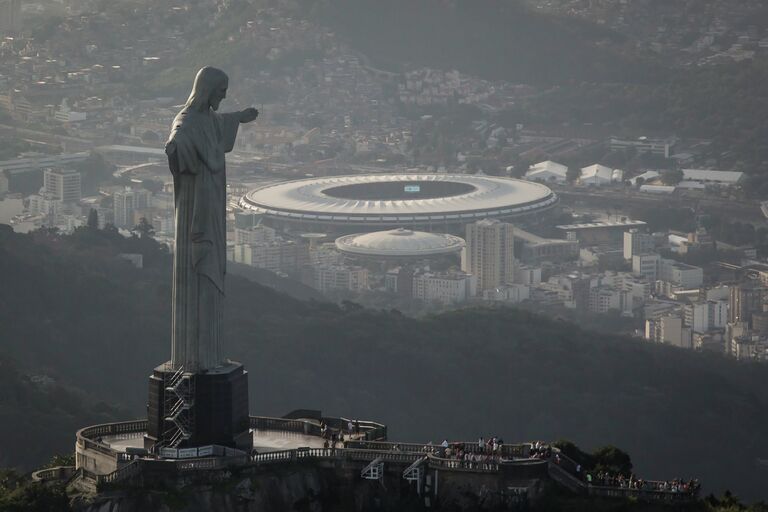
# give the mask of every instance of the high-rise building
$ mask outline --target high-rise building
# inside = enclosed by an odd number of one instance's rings
[[[67,169],[46,169],[44,172],[44,191],[48,196],[66,203],[74,203],[80,201],[82,195],[81,182],[81,176],[78,171]]]
[[[724,329],[727,319],[727,301],[719,301],[707,301],[697,302],[686,305],[684,309],[685,319],[685,324],[693,329],[694,333],[706,333],[715,329]]]
[[[125,190],[115,192],[113,195],[114,207],[114,225],[119,228],[125,228],[130,229],[134,227],[134,223],[133,214],[135,210],[145,209],[151,207],[151,192],[141,189],[132,189],[127,186]]]
[[[729,323],[734,323],[741,322],[748,325],[751,324],[753,314],[763,310],[763,305],[768,291],[759,281],[753,280],[748,280],[736,286],[732,286],[730,290],[728,320]]]
[[[623,233],[623,251],[624,259],[631,261],[635,255],[640,255],[649,254],[653,252],[655,248],[654,238],[651,234],[643,233],[636,229],[632,229]]]
[[[462,260],[462,270],[476,277],[478,293],[488,289],[492,289],[504,284],[513,283],[514,271],[514,226],[497,220],[486,219],[466,226],[466,246]]]
[[[0,32],[3,35],[7,35],[10,33],[15,33],[21,31],[21,0],[0,0]]]

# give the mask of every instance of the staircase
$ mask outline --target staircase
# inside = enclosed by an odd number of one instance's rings
[[[194,421],[194,374],[184,372],[184,368],[180,367],[166,378],[164,384],[165,421],[169,428],[164,432],[162,447],[177,448],[182,442],[191,438]]]

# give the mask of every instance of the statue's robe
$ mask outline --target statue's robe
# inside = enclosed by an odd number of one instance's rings
[[[202,112],[186,107],[176,117],[165,149],[174,181],[176,242],[174,252],[172,349],[171,360],[174,368],[183,367],[185,371],[203,371],[222,365],[222,304],[226,266],[226,198],[225,153],[233,149],[239,124],[239,113],[219,114],[212,110]]]

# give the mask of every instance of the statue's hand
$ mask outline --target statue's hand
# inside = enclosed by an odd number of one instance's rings
[[[252,107],[250,107],[240,112],[240,123],[248,123],[256,119],[258,115],[258,110]]]

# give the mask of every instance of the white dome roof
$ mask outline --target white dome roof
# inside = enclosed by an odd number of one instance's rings
[[[461,250],[465,245],[464,240],[456,236],[445,234],[421,232],[400,228],[398,229],[362,234],[355,234],[343,236],[337,239],[335,243],[340,251],[351,254],[384,257],[415,257],[455,253]]]

